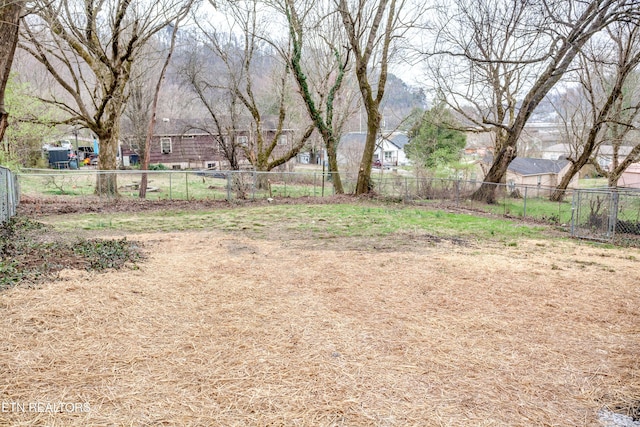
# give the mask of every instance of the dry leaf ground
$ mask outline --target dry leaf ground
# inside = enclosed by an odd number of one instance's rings
[[[216,231],[129,235],[144,244],[148,259],[137,268],[102,274],[66,270],[62,279],[32,289],[16,288],[0,293],[0,425],[97,426],[128,425],[237,426],[598,426],[597,411],[604,406],[623,406],[640,398],[640,250],[615,249],[559,240],[519,241],[516,247],[494,242],[463,244],[417,240],[383,251],[336,244],[326,247],[307,240],[262,240]]]

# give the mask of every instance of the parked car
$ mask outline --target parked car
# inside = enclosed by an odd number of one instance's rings
[[[375,168],[379,168],[390,169],[392,166],[392,164],[383,162],[380,160],[375,160],[372,165]]]

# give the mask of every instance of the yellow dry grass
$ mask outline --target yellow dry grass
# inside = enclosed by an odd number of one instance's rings
[[[97,426],[127,425],[216,426],[596,426],[599,408],[640,398],[640,251],[605,249],[571,242],[549,241],[519,242],[517,248],[494,243],[463,247],[446,243],[417,245],[410,251],[380,252],[315,248],[306,241],[259,241],[212,231],[132,236],[144,242],[150,258],[137,269],[97,274],[66,270],[63,279],[33,289],[17,288],[0,293],[0,425]]]

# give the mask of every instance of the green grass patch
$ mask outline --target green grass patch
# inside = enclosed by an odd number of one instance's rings
[[[483,205],[482,210],[495,214],[502,215],[507,215],[525,218],[531,218],[548,222],[554,224],[567,224],[571,222],[572,209],[570,201],[555,202],[542,198],[528,198],[525,205],[524,199],[518,199],[506,198],[493,205]]]
[[[131,232],[173,231],[197,229],[215,229],[230,232],[239,231],[285,238],[314,238],[387,236],[398,233],[419,231],[444,237],[484,238],[512,240],[519,237],[540,237],[545,227],[525,225],[512,220],[406,207],[357,205],[353,204],[328,204],[324,205],[277,205],[193,211],[170,211],[100,214],[75,214],[50,217],[47,221],[58,230],[70,232],[77,229],[94,230],[119,230]]]

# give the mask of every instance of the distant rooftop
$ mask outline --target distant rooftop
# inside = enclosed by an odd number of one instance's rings
[[[516,157],[507,168],[512,172],[523,176],[542,175],[555,173],[559,173],[569,162],[568,160],[551,160],[535,158]],[[482,160],[486,163],[491,164],[493,160],[492,155],[488,155]]]

